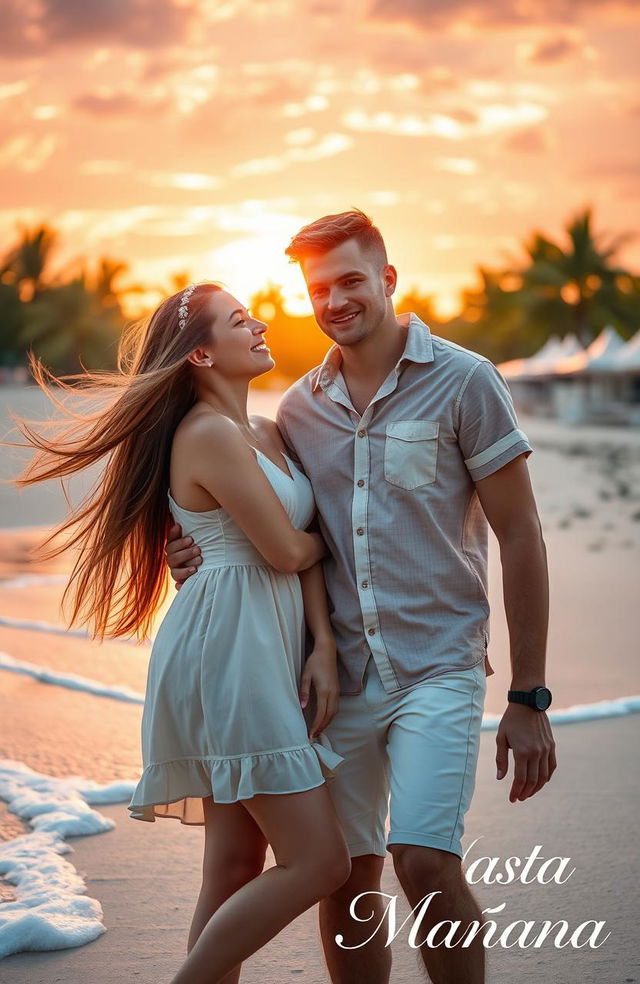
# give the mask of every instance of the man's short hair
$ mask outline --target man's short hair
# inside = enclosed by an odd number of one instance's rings
[[[353,209],[342,213],[324,216],[305,226],[293,237],[284,253],[290,257],[290,261],[300,263],[309,256],[323,254],[349,240],[355,239],[363,249],[373,253],[382,267],[388,263],[385,245],[381,233],[368,216],[359,209]]]

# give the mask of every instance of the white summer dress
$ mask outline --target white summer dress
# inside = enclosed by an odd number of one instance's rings
[[[280,794],[303,791],[320,785],[342,761],[323,734],[311,744],[298,697],[305,641],[305,624],[299,575],[281,573],[269,566],[230,515],[221,508],[198,513],[180,507],[169,494],[170,509],[176,520],[201,548],[202,564],[177,593],[157,633],[150,657],[141,727],[143,771],[128,807],[131,818],[154,822],[157,817],[174,817],[186,824],[204,824],[203,797],[213,796],[216,803],[231,803],[260,794]],[[309,480],[286,455],[290,476],[255,447],[258,461],[296,529],[306,528],[314,513],[314,498]]]

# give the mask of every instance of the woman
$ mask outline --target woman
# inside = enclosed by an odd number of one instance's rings
[[[188,956],[171,984],[237,984],[241,961],[263,945],[296,916],[342,884],[350,874],[348,852],[323,777],[342,760],[318,737],[335,712],[337,697],[336,653],[329,622],[320,561],[326,549],[319,534],[304,531],[312,519],[315,504],[308,480],[287,456],[275,423],[246,413],[249,382],[275,365],[262,338],[267,328],[218,285],[201,283],[163,301],[142,330],[124,340],[119,374],[84,374],[92,401],[103,392],[108,404],[84,416],[52,396],[76,421],[45,437],[23,422],[22,431],[41,452],[19,481],[22,485],[71,474],[109,454],[98,491],[55,532],[77,528],[65,546],[81,547],[68,588],[76,589],[72,617],[93,623],[98,637],[146,633],[166,589],[164,545],[172,517],[203,546],[203,562],[196,576],[175,597],[152,646],[142,724],[143,773],[129,805],[132,818],[154,822],[157,815],[205,826],[203,881],[188,940]],[[298,695],[314,688],[318,709],[308,737]],[[301,681],[305,618],[315,642]],[[267,842],[273,849],[277,866],[262,872]],[[47,374],[34,362],[35,379],[45,388]]]

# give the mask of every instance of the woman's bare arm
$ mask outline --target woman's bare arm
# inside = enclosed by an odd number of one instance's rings
[[[253,452],[234,423],[221,415],[208,414],[194,418],[189,427],[184,429],[181,435],[181,453],[192,465],[194,482],[207,491],[236,522],[269,564],[281,572],[290,573],[301,571],[315,564],[327,552],[320,534],[298,531],[292,524],[280,500],[256,460]],[[204,445],[208,453],[201,453]]]

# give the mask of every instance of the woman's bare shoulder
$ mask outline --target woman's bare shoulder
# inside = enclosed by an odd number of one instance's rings
[[[276,442],[279,447],[284,448],[285,445],[280,432],[275,421],[267,417],[256,414],[251,414],[249,418],[252,425],[255,430],[259,435],[263,435],[267,440],[270,439]]]
[[[238,444],[244,440],[236,424],[228,417],[208,407],[194,406],[180,422],[175,433],[174,441],[190,447],[194,442],[206,439],[208,444],[231,445]]]

